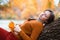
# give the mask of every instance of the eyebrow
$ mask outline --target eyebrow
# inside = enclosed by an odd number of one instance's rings
[[[44,13],[45,17],[47,17],[47,18],[49,17],[45,14]]]

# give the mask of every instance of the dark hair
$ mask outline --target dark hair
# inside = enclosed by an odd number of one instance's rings
[[[28,18],[28,21],[35,20],[37,19]]]
[[[47,20],[47,23],[45,24],[48,24],[54,21],[55,16],[54,15],[53,11],[51,10],[46,10],[44,11],[49,11],[50,12],[50,16]]]

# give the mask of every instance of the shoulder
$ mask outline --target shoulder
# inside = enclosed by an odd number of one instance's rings
[[[32,23],[39,24],[44,24],[42,22],[35,20],[31,20],[30,22]]]
[[[43,25],[43,23],[36,20],[33,20],[29,22],[30,24],[35,26],[42,27]]]

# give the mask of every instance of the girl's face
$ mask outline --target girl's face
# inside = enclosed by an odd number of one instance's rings
[[[49,11],[45,11],[41,13],[39,17],[40,20],[45,21],[50,17],[50,12]]]

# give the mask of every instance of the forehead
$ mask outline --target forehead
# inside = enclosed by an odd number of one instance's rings
[[[50,15],[50,12],[48,11],[43,12],[47,15]]]

